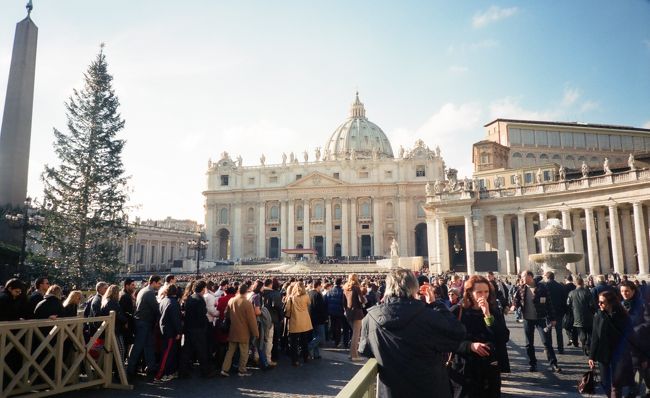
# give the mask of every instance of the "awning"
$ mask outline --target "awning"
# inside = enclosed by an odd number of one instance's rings
[[[319,252],[315,249],[314,249],[294,248],[296,249],[282,249],[281,251],[286,254],[311,254],[315,255]]]

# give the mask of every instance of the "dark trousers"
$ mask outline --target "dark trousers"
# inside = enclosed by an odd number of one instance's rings
[[[157,374],[156,373],[156,378],[159,379],[163,376],[171,375],[176,372],[178,363],[177,354],[179,342],[175,337],[163,337],[163,346],[161,360],[159,370]]]
[[[563,326],[563,321],[564,315],[562,314],[556,314],[556,325],[552,328],[555,329],[557,347],[558,351],[563,351],[564,349],[563,329],[562,324]]]
[[[266,358],[273,361],[277,361],[279,356],[280,345],[282,334],[282,322],[274,322],[273,326],[274,330],[273,339],[272,355],[271,358]]]
[[[213,369],[210,361],[208,361],[208,347],[206,339],[207,333],[205,328],[201,328],[199,329],[190,329],[185,331],[184,338],[184,343],[181,354],[181,360],[180,371],[184,376],[191,375],[193,359],[196,358],[199,362],[201,372],[204,376],[209,374]]]
[[[136,370],[136,366],[139,360],[140,356],[144,353],[145,360],[147,368],[147,372],[152,374],[157,370],[155,358],[153,326],[151,323],[138,320],[135,321],[136,328],[135,333],[135,340],[130,352],[127,370],[127,373],[131,375],[135,374]]]
[[[330,322],[332,330],[332,335],[335,345],[338,345],[342,340],[344,345],[346,346],[349,344],[351,332],[350,327],[344,315],[330,315]]]
[[[578,338],[583,348],[583,351],[586,355],[589,351],[591,343],[591,328],[574,327],[576,339]],[[577,341],[575,339],[573,344],[577,346]]]
[[[298,362],[299,358],[299,348],[303,359],[305,361],[309,358],[308,344],[311,339],[311,330],[306,332],[298,333],[290,333],[289,335],[291,356],[292,362]]]
[[[535,353],[534,340],[534,333],[536,329],[540,337],[546,350],[547,358],[549,365],[553,365],[557,364],[557,359],[552,344],[551,335],[551,331],[547,332],[543,330],[546,326],[546,322],[544,319],[530,320],[524,319],[524,329],[526,341],[526,349],[529,359],[529,363],[532,367],[537,365],[537,361]]]

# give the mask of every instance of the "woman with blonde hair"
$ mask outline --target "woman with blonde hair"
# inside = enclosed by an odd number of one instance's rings
[[[115,312],[115,332],[118,344],[118,348],[120,352],[120,358],[124,358],[124,334],[127,328],[128,323],[128,319],[119,304],[119,299],[120,289],[118,285],[110,285],[105,292],[102,298],[101,305],[100,316],[105,316],[110,315],[111,310]]]
[[[366,302],[365,294],[360,285],[358,277],[356,273],[351,273],[348,278],[343,288],[344,295],[343,300],[346,319],[352,330],[352,335],[350,343],[349,359],[356,361],[364,361],[359,356],[358,349],[363,316],[364,318],[363,306]]]
[[[68,295],[63,304],[64,313],[63,314],[64,317],[77,317],[78,311],[78,307],[82,299],[83,295],[82,291],[78,290],[72,290]]]
[[[285,305],[285,315],[288,319],[289,342],[292,362],[292,366],[299,366],[299,355],[298,350],[299,346],[304,362],[307,362],[309,357],[308,344],[311,339],[311,332],[313,328],[309,312],[310,298],[302,281],[297,281],[290,286],[287,292],[287,297]]]
[[[43,299],[36,306],[34,312],[34,319],[55,319],[60,316],[63,316],[63,306],[61,301],[62,291],[61,286],[54,284],[49,287]]]

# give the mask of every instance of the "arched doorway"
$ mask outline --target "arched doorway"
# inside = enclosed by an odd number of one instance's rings
[[[269,241],[269,258],[279,258],[279,238],[275,237],[271,237]]]
[[[317,251],[317,257],[320,258],[324,257],[324,238],[321,236],[315,236],[314,239],[314,247]]]
[[[337,257],[341,257],[342,253],[341,245],[340,243],[336,243],[334,246],[334,256]]]
[[[367,257],[371,256],[372,252],[371,235],[362,235],[361,238],[361,252],[360,250],[361,257]]]
[[[217,233],[218,238],[217,247],[216,245],[217,252],[215,255],[217,259],[230,259],[230,232],[226,229],[220,229]]]
[[[424,257],[425,260],[428,259],[428,255],[427,232],[427,227],[426,223],[420,223],[416,225],[415,232],[415,255]]]

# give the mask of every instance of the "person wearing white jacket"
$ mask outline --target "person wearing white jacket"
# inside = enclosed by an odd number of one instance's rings
[[[215,329],[216,320],[217,320],[219,316],[219,312],[217,309],[217,298],[214,291],[216,287],[213,281],[208,281],[207,286],[206,292],[203,297],[206,303],[207,313],[206,315],[209,323],[207,330],[208,336],[207,334],[208,349],[209,355],[212,359],[216,352]]]

